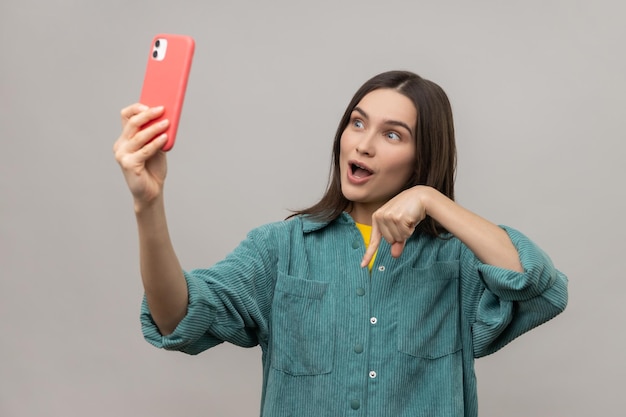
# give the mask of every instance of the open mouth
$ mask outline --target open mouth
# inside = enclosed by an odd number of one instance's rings
[[[356,178],[364,178],[369,176],[373,174],[373,172],[367,168],[359,165],[355,163],[351,163],[350,166],[352,175]]]

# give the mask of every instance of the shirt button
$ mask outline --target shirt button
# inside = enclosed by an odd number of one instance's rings
[[[351,400],[350,405],[353,410],[358,410],[360,408],[360,404],[359,400]]]
[[[356,294],[359,296],[363,296],[365,293],[365,289],[361,287],[360,287],[356,289]]]
[[[371,371],[369,372],[369,376],[372,380],[373,379],[377,377],[377,373],[375,371]]]
[[[359,241],[358,240],[354,240],[356,241],[353,241],[352,245],[353,249],[356,249],[360,247],[361,246]]]
[[[385,270],[385,266],[382,265],[378,267],[378,269],[380,272],[384,272]]]
[[[370,319],[370,323],[373,325],[377,324],[377,318],[375,317],[371,317]]]
[[[362,353],[364,349],[362,345],[360,344],[356,344],[354,347],[354,352],[356,352],[358,354]]]

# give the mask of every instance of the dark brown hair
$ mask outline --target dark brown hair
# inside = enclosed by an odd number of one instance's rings
[[[450,104],[446,94],[438,85],[411,72],[405,71],[389,71],[375,76],[363,84],[355,94],[341,119],[335,135],[329,184],[324,195],[318,203],[306,209],[297,211],[290,217],[301,214],[308,215],[319,220],[330,221],[336,219],[344,210],[349,209],[351,202],[342,194],[339,161],[341,136],[349,122],[351,114],[357,105],[369,92],[379,89],[393,89],[409,98],[413,103],[417,111],[417,119],[415,133],[416,151],[414,172],[403,189],[407,189],[416,185],[428,185],[438,190],[454,201],[454,185],[456,165],[456,151],[452,113]],[[416,229],[437,237],[446,230],[432,218],[426,217]]]

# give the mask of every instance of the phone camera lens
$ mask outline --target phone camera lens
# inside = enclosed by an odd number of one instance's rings
[[[154,50],[156,51],[153,51],[153,55],[152,53],[153,58],[157,58],[158,56],[158,51]]]
[[[155,46],[156,48],[160,47],[160,40],[156,40],[155,42]]]

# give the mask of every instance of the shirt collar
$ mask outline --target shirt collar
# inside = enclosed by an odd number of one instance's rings
[[[355,223],[351,216],[347,212],[342,212],[338,218],[332,221],[323,220],[319,220],[315,219],[308,215],[298,216],[301,220],[302,224],[303,232],[307,233],[319,230],[329,225],[330,223],[335,222],[339,224],[347,224],[354,225]]]

